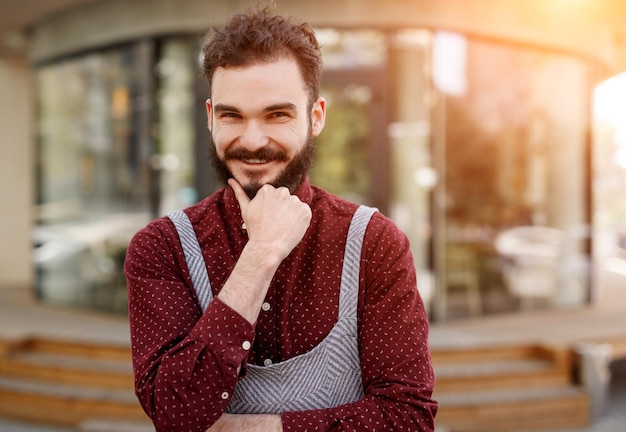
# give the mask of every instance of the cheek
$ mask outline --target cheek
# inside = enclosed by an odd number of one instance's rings
[[[303,144],[303,143],[307,141],[310,130],[309,126],[307,122],[302,122],[298,123],[295,123],[285,127],[276,130],[274,134],[270,137],[280,144],[293,149],[293,151],[297,152]]]
[[[233,132],[228,130],[228,128],[217,128],[212,131],[212,141],[216,148],[217,154],[221,157],[228,146],[235,138],[236,136]]]

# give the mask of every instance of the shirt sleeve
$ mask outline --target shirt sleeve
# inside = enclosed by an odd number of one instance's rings
[[[415,268],[407,237],[391,221],[377,213],[368,227],[361,259],[359,311],[359,338],[362,378],[365,394],[361,400],[334,408],[308,411],[282,413],[283,431],[386,431],[393,430],[434,431],[434,419],[438,406],[432,395],[435,380],[428,343],[428,322],[423,302],[417,290]]]
[[[128,247],[125,266],[129,295],[129,315],[135,387],[138,399],[158,431],[204,431],[218,419],[227,407],[240,373],[239,368],[245,364],[254,336],[254,327],[240,315],[215,297],[203,315],[196,299],[175,230],[168,220],[160,219],[136,234]]]

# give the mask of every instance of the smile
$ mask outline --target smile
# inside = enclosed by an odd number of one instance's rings
[[[256,164],[254,165],[260,164],[264,164],[270,161],[262,159],[245,159],[242,161],[248,164]]]

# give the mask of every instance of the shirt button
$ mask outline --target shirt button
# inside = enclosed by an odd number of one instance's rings
[[[264,361],[264,365],[267,366],[271,365],[273,362],[272,360],[268,358],[269,359],[265,359]]]
[[[221,398],[224,400],[228,399],[229,395],[229,393],[225,391],[225,393],[224,391],[221,395]]]
[[[242,348],[247,351],[248,350],[251,348],[251,345],[250,341],[244,341],[242,344]]]
[[[268,311],[272,308],[271,307],[270,303],[266,302],[264,302],[261,307],[263,311],[267,312]]]

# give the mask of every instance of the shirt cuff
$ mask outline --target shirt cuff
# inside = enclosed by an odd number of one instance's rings
[[[242,372],[245,372],[246,365],[245,361],[254,342],[255,330],[254,326],[234,310],[222,302],[219,298],[215,297],[211,302],[200,320],[191,333],[191,337],[204,343],[227,364],[236,368],[242,365]]]

